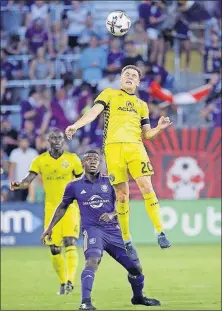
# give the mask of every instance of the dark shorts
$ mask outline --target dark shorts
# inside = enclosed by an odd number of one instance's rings
[[[121,232],[119,229],[115,229],[110,231],[106,231],[100,228],[92,227],[88,228],[83,230],[83,248],[86,260],[90,257],[102,257],[103,255],[103,251],[105,251],[114,258],[118,259],[121,255],[126,254],[126,252],[124,244],[122,237]]]

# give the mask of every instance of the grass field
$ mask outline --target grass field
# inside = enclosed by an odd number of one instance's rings
[[[149,296],[159,299],[163,306],[158,308],[133,307],[130,302],[131,292],[127,280],[125,271],[113,260],[105,254],[97,274],[93,294],[94,303],[98,310],[143,310],[147,309],[152,310],[221,310],[221,260],[220,245],[200,246],[175,246],[168,250],[162,251],[156,246],[142,246],[138,247],[146,278],[145,289],[145,293]],[[71,296],[57,296],[56,293],[58,289],[58,281],[53,271],[49,257],[48,250],[43,248],[2,248],[1,281],[1,310],[77,310],[80,303],[80,273],[84,264],[82,250],[79,248],[80,259],[75,291]]]

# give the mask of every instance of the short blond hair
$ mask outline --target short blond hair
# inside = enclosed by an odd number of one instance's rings
[[[141,79],[142,74],[141,71],[137,66],[133,65],[128,65],[124,67],[121,72],[121,76],[126,70],[130,69],[134,69],[133,70],[137,71],[138,75],[139,75],[139,79]]]

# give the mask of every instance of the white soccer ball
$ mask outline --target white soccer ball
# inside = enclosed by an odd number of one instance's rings
[[[115,12],[110,13],[107,18],[106,21],[106,27],[109,33],[110,32],[112,35],[117,36],[122,36],[126,34],[129,30],[131,26],[131,21],[129,17],[125,12],[121,11],[113,11]]]

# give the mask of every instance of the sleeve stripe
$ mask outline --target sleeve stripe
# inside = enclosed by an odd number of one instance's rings
[[[29,172],[33,173],[37,175],[39,174],[37,172],[33,170],[29,170]]]
[[[105,107],[106,107],[106,103],[105,102],[101,100],[98,100],[94,102],[94,106],[96,104],[100,104],[104,106]]]
[[[141,120],[141,126],[148,124],[150,124],[150,122],[149,118],[145,118]]]

